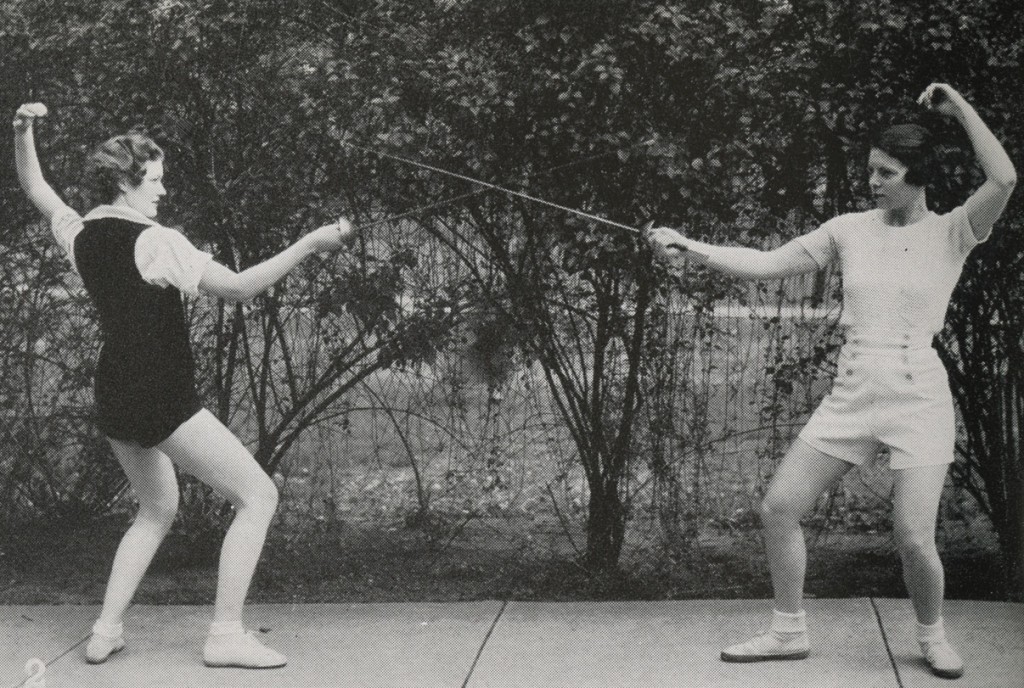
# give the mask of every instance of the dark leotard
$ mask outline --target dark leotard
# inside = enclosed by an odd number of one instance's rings
[[[145,447],[152,447],[163,441],[201,408],[195,388],[193,360],[180,290],[172,286],[161,287],[143,281],[135,261],[135,244],[146,225],[119,218],[100,218],[84,222],[84,228],[74,240],[75,263],[99,316],[102,344],[95,376],[95,394],[98,428],[110,438],[136,442]]]

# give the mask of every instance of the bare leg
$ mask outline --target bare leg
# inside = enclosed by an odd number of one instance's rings
[[[772,479],[762,504],[762,520],[775,598],[775,610],[789,614],[796,614],[802,610],[803,590],[806,568],[806,544],[799,520],[813,508],[819,496],[834,485],[852,468],[853,464],[827,455],[811,447],[798,438],[787,453]]]
[[[747,641],[725,648],[720,655],[725,662],[754,662],[772,660],[801,660],[809,655],[809,642],[802,604],[806,564],[806,545],[800,521],[804,514],[812,509],[820,495],[841,479],[853,464],[828,456],[798,439],[787,453],[772,479],[762,505],[762,522],[774,591],[774,610],[770,630]]]
[[[122,539],[114,559],[100,618],[111,623],[120,622],[159,546],[172,525],[178,508],[178,485],[172,464],[166,455],[155,449],[149,449],[111,439],[112,447],[131,484],[140,506],[133,523]]]
[[[893,524],[897,544],[903,564],[904,579],[912,599],[918,622],[929,626],[941,619],[944,590],[944,571],[935,545],[935,531],[938,507],[949,465],[938,465],[895,470],[893,513]]]
[[[236,510],[236,515],[226,534],[221,550],[214,616],[214,623],[240,622],[243,606],[253,574],[261,553],[268,528],[276,509],[278,497],[276,486],[237,438],[208,411],[202,410],[181,426],[159,446],[178,466],[214,489],[230,501]]]
[[[120,638],[123,616],[156,552],[173,523],[177,511],[179,492],[173,465],[167,456],[159,451],[111,439],[111,444],[115,455],[127,475],[139,504],[139,508],[133,523],[120,542],[111,570],[105,593],[101,615],[94,628],[94,635],[86,651],[88,662],[99,663],[124,646]]]
[[[911,596],[917,619],[917,637],[925,660],[933,673],[944,678],[958,678],[964,674],[963,661],[947,640],[942,615],[942,605],[944,593],[944,572],[935,544],[935,527],[939,502],[949,465],[895,469],[893,516],[895,536],[903,564],[904,579]]]

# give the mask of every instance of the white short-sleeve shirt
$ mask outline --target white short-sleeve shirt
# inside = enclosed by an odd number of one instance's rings
[[[891,226],[884,223],[882,210],[845,214],[832,219],[797,240],[822,268],[838,259],[842,273],[844,305],[840,323],[856,329],[874,330],[919,331],[934,335],[942,329],[951,294],[961,274],[967,255],[981,240],[975,236],[965,209],[961,206],[942,216],[930,211],[922,220],[907,226]]]
[[[51,220],[51,228],[57,242],[74,265],[74,240],[82,229],[84,221],[112,217],[150,226],[141,233],[136,241],[134,255],[137,269],[145,282],[162,287],[173,286],[183,293],[192,296],[198,295],[198,285],[207,266],[213,259],[213,255],[195,247],[186,237],[176,230],[162,226],[138,212],[118,206],[101,205],[89,212],[84,219],[68,206],[56,213]]]

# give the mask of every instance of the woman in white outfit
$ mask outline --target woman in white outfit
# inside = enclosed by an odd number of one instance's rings
[[[919,97],[921,105],[957,120],[964,128],[987,180],[963,205],[942,216],[927,209],[926,177],[934,166],[929,131],[915,125],[891,126],[874,141],[868,159],[869,184],[877,205],[875,210],[838,216],[810,233],[770,251],[714,246],[689,239],[666,227],[653,230],[649,236],[660,258],[679,265],[685,256],[730,275],[753,279],[769,279],[816,271],[838,261],[843,275],[843,324],[848,328],[833,387],[790,448],[770,482],[761,510],[774,593],[774,615],[769,632],[722,651],[723,661],[738,662],[806,658],[810,652],[802,601],[807,551],[799,519],[850,469],[876,456],[882,445],[889,448],[894,476],[893,526],[917,620],[917,638],[930,669],[937,675],[953,679],[963,675],[963,662],[945,638],[942,614],[944,575],[934,538],[939,500],[954,452],[955,415],[946,372],[930,342],[942,328],[949,300],[970,249],[987,238],[1016,184],[1016,171],[1003,148],[970,104],[949,85],[931,84]]]
[[[242,627],[242,608],[279,497],[275,485],[245,447],[215,416],[201,407],[195,386],[194,369],[181,295],[205,293],[233,301],[247,300],[268,289],[312,253],[338,250],[353,237],[353,229],[345,219],[317,229],[277,255],[237,274],[194,246],[181,234],[154,221],[163,195],[163,152],[150,138],[134,133],[113,137],[97,147],[89,158],[86,181],[101,204],[82,218],[59,198],[43,177],[34,146],[34,120],[46,112],[42,104],[27,104],[18,109],[14,122],[17,172],[24,191],[50,223],[55,237],[80,274],[99,316],[102,345],[95,378],[96,421],[129,479],[139,505],[135,519],[119,545],[107,585],[103,606],[85,653],[89,663],[100,663],[124,647],[122,618],[157,549],[175,519],[179,495],[174,465],[219,491],[236,509],[221,548],[213,621],[203,650],[206,665],[263,668],[284,666],[286,657],[260,643]]]

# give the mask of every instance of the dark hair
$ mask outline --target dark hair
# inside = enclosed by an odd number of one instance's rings
[[[871,143],[873,147],[896,159],[908,168],[905,178],[906,183],[918,186],[925,186],[934,180],[937,164],[931,133],[927,128],[914,124],[899,124],[890,126],[874,136]]]
[[[144,134],[135,131],[113,137],[98,146],[90,155],[86,164],[85,184],[96,202],[105,203],[113,202],[121,192],[120,184],[124,182],[137,187],[145,177],[147,163],[151,161],[162,160],[164,154],[161,148],[150,138]]]

